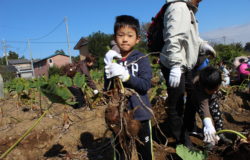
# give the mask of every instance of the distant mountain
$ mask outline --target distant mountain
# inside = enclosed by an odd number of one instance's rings
[[[202,33],[201,32],[201,37],[206,40],[211,42],[218,43],[228,44],[231,43],[236,43],[241,42],[244,46],[246,42],[250,42],[250,23],[248,24],[241,25],[228,27],[226,28],[218,29],[213,31]]]

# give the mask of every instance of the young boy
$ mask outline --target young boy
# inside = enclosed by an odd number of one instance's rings
[[[201,70],[198,76],[194,78],[194,87],[192,91],[191,92],[189,99],[187,99],[186,108],[184,116],[184,130],[188,131],[192,131],[194,127],[195,121],[195,113],[198,112],[201,117],[202,121],[203,119],[203,124],[204,142],[207,143],[214,145],[218,142],[219,138],[216,134],[216,131],[214,125],[212,121],[214,121],[215,125],[219,125],[219,126],[215,127],[219,129],[223,126],[220,126],[222,123],[221,115],[219,109],[218,105],[214,105],[213,94],[217,92],[222,82],[222,79],[221,72],[217,69],[213,67],[209,66]],[[188,136],[186,138],[185,136],[187,142],[188,140],[191,144],[191,142]]]
[[[131,16],[125,15],[120,16],[116,17],[116,21],[114,25],[114,38],[116,43],[120,50],[120,54],[112,50],[106,53],[104,60],[106,65],[105,68],[105,79],[104,86],[107,90],[110,79],[114,77],[119,77],[123,83],[124,87],[133,89],[140,95],[140,100],[135,94],[129,97],[129,110],[139,106],[134,113],[134,119],[141,121],[141,127],[138,136],[142,143],[137,143],[136,145],[139,159],[149,160],[153,160],[152,145],[151,122],[150,120],[152,116],[148,108],[145,107],[151,107],[149,99],[147,93],[151,86],[152,71],[148,57],[144,57],[143,58],[144,54],[136,50],[134,50],[134,46],[139,43],[140,39],[140,30],[139,21],[135,18]],[[115,144],[115,159],[125,159],[123,152],[119,144]],[[119,58],[116,63],[112,62],[114,57]]]
[[[210,95],[211,97],[209,100],[209,108],[212,118],[213,119],[216,131],[222,130],[223,128],[223,122],[221,117],[222,113],[219,109],[219,99],[222,98],[223,94],[221,91],[216,91],[214,94]],[[213,58],[215,56],[213,55],[199,55],[196,66],[194,68],[192,71],[192,76],[197,79],[196,77],[198,76],[200,71],[204,68],[208,66],[209,66],[209,57]],[[232,143],[232,141],[225,137],[223,133],[221,134],[219,134],[220,140],[224,143]],[[190,132],[195,135],[197,134],[196,129],[196,124],[195,122],[194,129],[194,130]],[[198,111],[198,112],[200,115],[200,117],[203,117],[203,114],[200,108]],[[223,79],[223,73],[224,70],[222,70],[222,79]],[[223,80],[222,81],[222,86],[224,81],[225,80]]]

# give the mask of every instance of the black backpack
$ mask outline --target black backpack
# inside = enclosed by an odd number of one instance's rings
[[[164,19],[164,15],[167,8],[171,3],[179,2],[185,2],[181,0],[177,0],[179,1],[170,2],[170,3],[166,3],[162,6],[160,10],[156,15],[156,16],[152,18],[152,21],[150,25],[149,26],[147,33],[147,43],[148,51],[151,52],[161,52],[162,49],[164,45],[163,32],[164,25],[163,23]]]
[[[166,9],[169,5],[169,3],[165,4],[164,4],[160,10],[156,15],[156,16],[152,18],[152,21],[150,25],[149,26],[147,33],[147,43],[148,51],[151,52],[161,52],[162,49],[164,45],[163,34],[163,30],[164,26],[163,22],[164,18],[164,14]]]

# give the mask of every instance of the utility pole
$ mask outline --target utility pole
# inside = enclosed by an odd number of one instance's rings
[[[226,36],[221,37],[223,38],[224,46],[226,43]]]
[[[64,20],[66,27],[67,40],[68,48],[68,53],[70,57],[70,61],[68,62],[72,63],[72,59],[70,50],[70,46],[69,33],[68,28],[67,17],[65,17]]]
[[[4,84],[3,79],[1,73],[0,76],[0,98],[4,98],[4,90],[3,92],[4,88]]]
[[[3,52],[4,57],[5,55],[6,64],[8,67],[8,56],[6,52],[6,43],[4,39],[2,40]]]
[[[32,78],[36,77],[35,76],[34,71],[33,60],[32,53],[30,45],[30,41],[28,38],[28,46],[30,54],[31,64],[32,74]]]

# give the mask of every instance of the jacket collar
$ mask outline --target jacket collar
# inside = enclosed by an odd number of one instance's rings
[[[187,5],[195,14],[198,10],[198,8],[196,6],[192,5],[191,1],[192,3],[192,0],[166,0],[166,3],[181,2],[183,2],[187,3]]]

